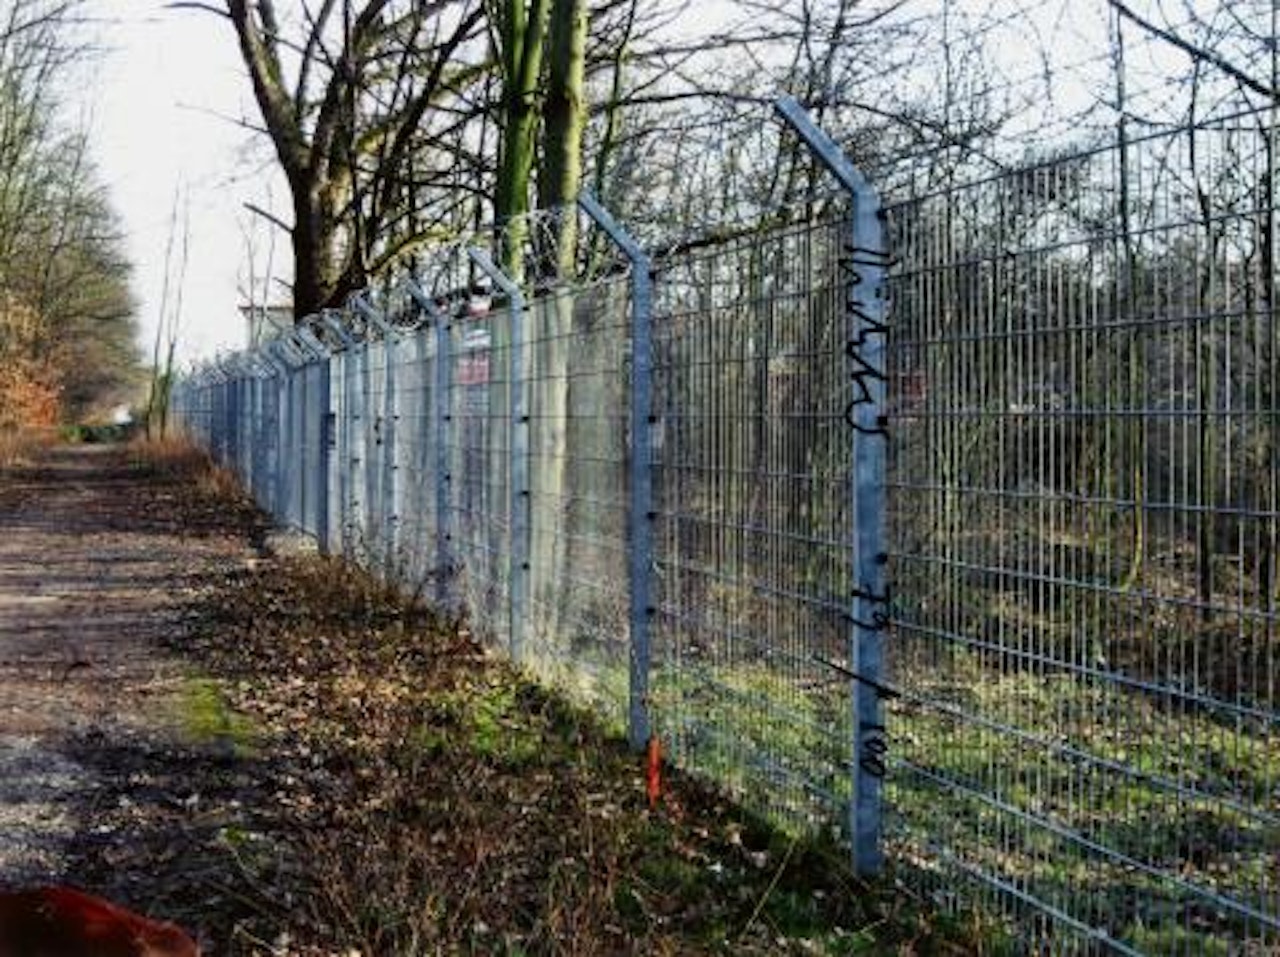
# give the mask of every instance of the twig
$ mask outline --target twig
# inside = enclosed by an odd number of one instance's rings
[[[768,899],[779,881],[787,866],[798,841],[798,837],[793,837],[782,860],[756,905],[751,915],[738,936],[740,938],[746,935],[761,913]]]
[[[1144,30],[1179,49],[1194,59],[1210,63],[1253,92],[1272,100],[1280,99],[1280,90],[1272,88],[1250,76],[1244,71],[1213,51],[1193,44],[1180,37],[1171,30],[1164,29],[1140,16],[1120,0],[1109,0],[1110,5],[1123,17],[1134,23]]]
[[[197,882],[237,900],[260,916],[275,920],[287,915],[287,911],[280,907],[249,896],[241,893],[233,887],[221,880],[203,877]]]
[[[243,205],[248,211],[257,215],[265,219],[285,232],[292,233],[292,227],[274,214],[266,210],[251,202],[247,202]]]

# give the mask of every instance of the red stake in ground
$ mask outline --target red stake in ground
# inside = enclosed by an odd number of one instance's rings
[[[649,738],[647,749],[646,776],[647,793],[650,808],[655,809],[661,795],[661,762],[662,758],[660,741],[656,735]]]

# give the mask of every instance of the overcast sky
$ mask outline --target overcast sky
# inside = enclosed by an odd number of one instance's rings
[[[243,259],[244,239],[239,225],[250,217],[240,208],[247,198],[262,203],[272,174],[260,143],[251,149],[255,137],[233,121],[254,116],[250,90],[243,75],[230,26],[213,15],[191,10],[168,10],[162,0],[91,0],[100,23],[93,31],[104,48],[91,74],[89,103],[93,148],[112,201],[126,233],[143,336],[149,350],[159,312],[164,273],[164,255],[175,191],[189,190],[191,227],[190,261],[186,278],[180,354],[187,358],[202,357],[242,345],[237,274]],[[277,256],[288,251],[281,241]]]

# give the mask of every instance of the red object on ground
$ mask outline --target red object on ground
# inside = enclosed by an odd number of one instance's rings
[[[648,740],[646,775],[647,792],[650,808],[655,808],[661,795],[661,745],[657,736],[653,736]]]
[[[189,936],[173,924],[155,921],[90,895],[68,888],[57,887],[15,892],[0,892],[0,957],[200,957],[199,948]]]

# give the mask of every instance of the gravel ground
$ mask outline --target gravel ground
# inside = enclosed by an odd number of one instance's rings
[[[139,751],[180,734],[172,702],[184,679],[183,665],[166,648],[181,630],[201,583],[253,559],[254,551],[241,522],[192,522],[165,499],[178,503],[182,493],[138,469],[126,448],[85,446],[54,449],[32,466],[0,474],[0,887],[52,882],[77,884],[72,864],[78,849],[100,837],[97,796],[120,791],[114,775],[137,774],[137,762],[121,762],[118,769],[82,760],[86,740],[136,746]]]

